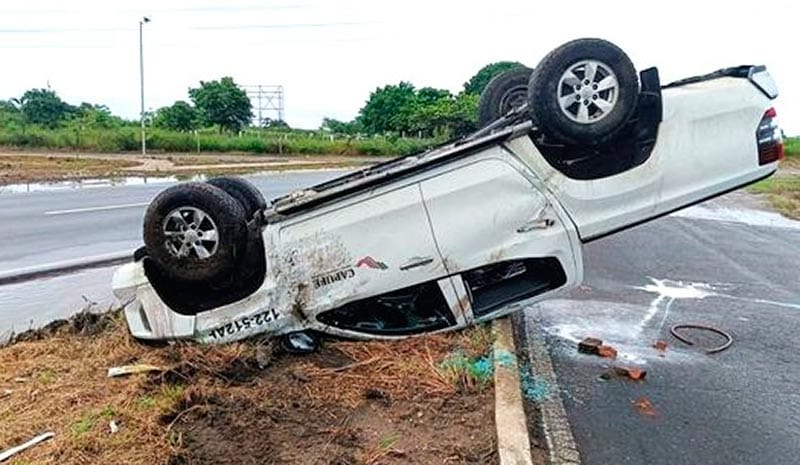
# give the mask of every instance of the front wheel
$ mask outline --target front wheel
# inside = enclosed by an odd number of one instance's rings
[[[579,39],[567,43],[555,49],[543,58],[532,74],[528,87],[528,103],[533,121],[546,135],[559,142],[570,145],[598,145],[611,139],[628,121],[636,108],[639,91],[638,75],[630,59],[619,47],[607,41],[599,39]]]
[[[244,207],[235,199],[218,187],[203,183],[186,183],[171,187],[162,192],[152,201],[145,214],[143,235],[147,253],[169,277],[185,281],[194,282],[210,280],[224,276],[235,267],[246,241],[246,219]]]

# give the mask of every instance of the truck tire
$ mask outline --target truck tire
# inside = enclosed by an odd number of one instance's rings
[[[479,127],[484,127],[506,114],[513,109],[521,106],[527,102],[528,85],[532,70],[527,67],[518,67],[503,72],[493,77],[481,94],[478,109],[478,119]]]
[[[263,195],[257,187],[243,178],[222,176],[213,178],[206,182],[223,190],[242,204],[245,211],[245,217],[249,220],[253,218],[254,214],[265,209],[267,205]]]
[[[628,121],[636,108],[639,91],[637,72],[629,57],[616,45],[602,39],[578,39],[562,45],[544,57],[531,75],[528,90],[528,103],[533,121],[544,134],[559,142],[569,145],[598,145],[611,139]]]
[[[143,233],[147,254],[170,278],[188,282],[197,282],[211,280],[227,274],[235,267],[244,247],[246,239],[246,220],[244,207],[237,200],[220,188],[206,183],[184,183],[169,188],[160,193],[150,204],[145,214]]]

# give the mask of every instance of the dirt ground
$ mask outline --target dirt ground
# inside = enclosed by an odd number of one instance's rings
[[[198,174],[214,175],[223,174],[243,174],[262,171],[275,171],[309,169],[349,168],[375,163],[377,159],[369,157],[351,157],[318,155],[310,156],[293,155],[275,156],[244,154],[155,154],[144,157],[138,154],[96,154],[57,152],[52,153],[0,152],[0,186],[14,183],[37,182],[132,176],[190,176]]]
[[[268,341],[250,341],[217,346],[178,344],[160,348],[145,347],[130,339],[119,312],[104,316],[84,314],[68,322],[55,323],[43,330],[18,336],[16,342],[0,351],[0,450],[19,444],[40,433],[53,430],[56,437],[14,457],[9,464],[74,464],[99,463],[144,464],[328,464],[332,465],[381,464],[497,464],[492,377],[484,379],[447,362],[453,358],[475,358],[488,353],[492,340],[487,327],[452,334],[428,336],[390,343],[373,342],[325,341],[320,352],[305,356],[287,355]],[[163,371],[110,379],[105,375],[108,366],[146,362],[161,367]],[[111,433],[112,420],[120,429]]]

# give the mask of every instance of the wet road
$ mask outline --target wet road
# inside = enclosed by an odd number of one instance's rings
[[[124,183],[92,182],[0,187],[0,245],[0,273],[36,266],[118,252],[131,252],[142,244],[141,233],[142,217],[147,204],[159,192],[176,181],[168,178],[144,180],[133,178]],[[111,267],[79,272],[57,277],[0,286],[0,339],[12,329],[17,331],[41,325],[55,318],[62,318],[83,308],[104,309],[113,304],[110,288]],[[275,198],[296,189],[312,185],[340,175],[343,171],[319,171],[313,172],[275,173],[247,177],[261,189],[267,199]]]
[[[797,463],[800,446],[800,355],[797,336],[800,332],[800,224],[761,212],[719,209],[719,203],[712,202],[587,245],[585,249],[586,285],[565,298],[541,303],[525,311],[529,326],[545,339],[560,384],[551,391],[560,392],[584,465],[661,464],[764,464]],[[674,340],[668,330],[677,323],[705,323],[730,331],[735,341],[729,350],[712,356]],[[607,360],[576,353],[576,342],[587,336],[598,337],[618,348],[620,356],[617,363],[647,369],[646,380],[639,383],[614,377],[605,381],[599,376],[609,370]],[[653,417],[637,412],[633,402],[646,397],[654,407]],[[709,347],[722,340],[692,332],[688,335]],[[663,356],[651,346],[657,338],[671,344]]]

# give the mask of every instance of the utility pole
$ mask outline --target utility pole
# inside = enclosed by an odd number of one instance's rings
[[[141,131],[141,144],[142,156],[146,155],[146,140],[145,117],[144,85],[144,69],[143,46],[143,25],[150,22],[149,17],[143,17],[139,22],[139,34],[140,56],[140,87],[141,109],[140,115]]]

